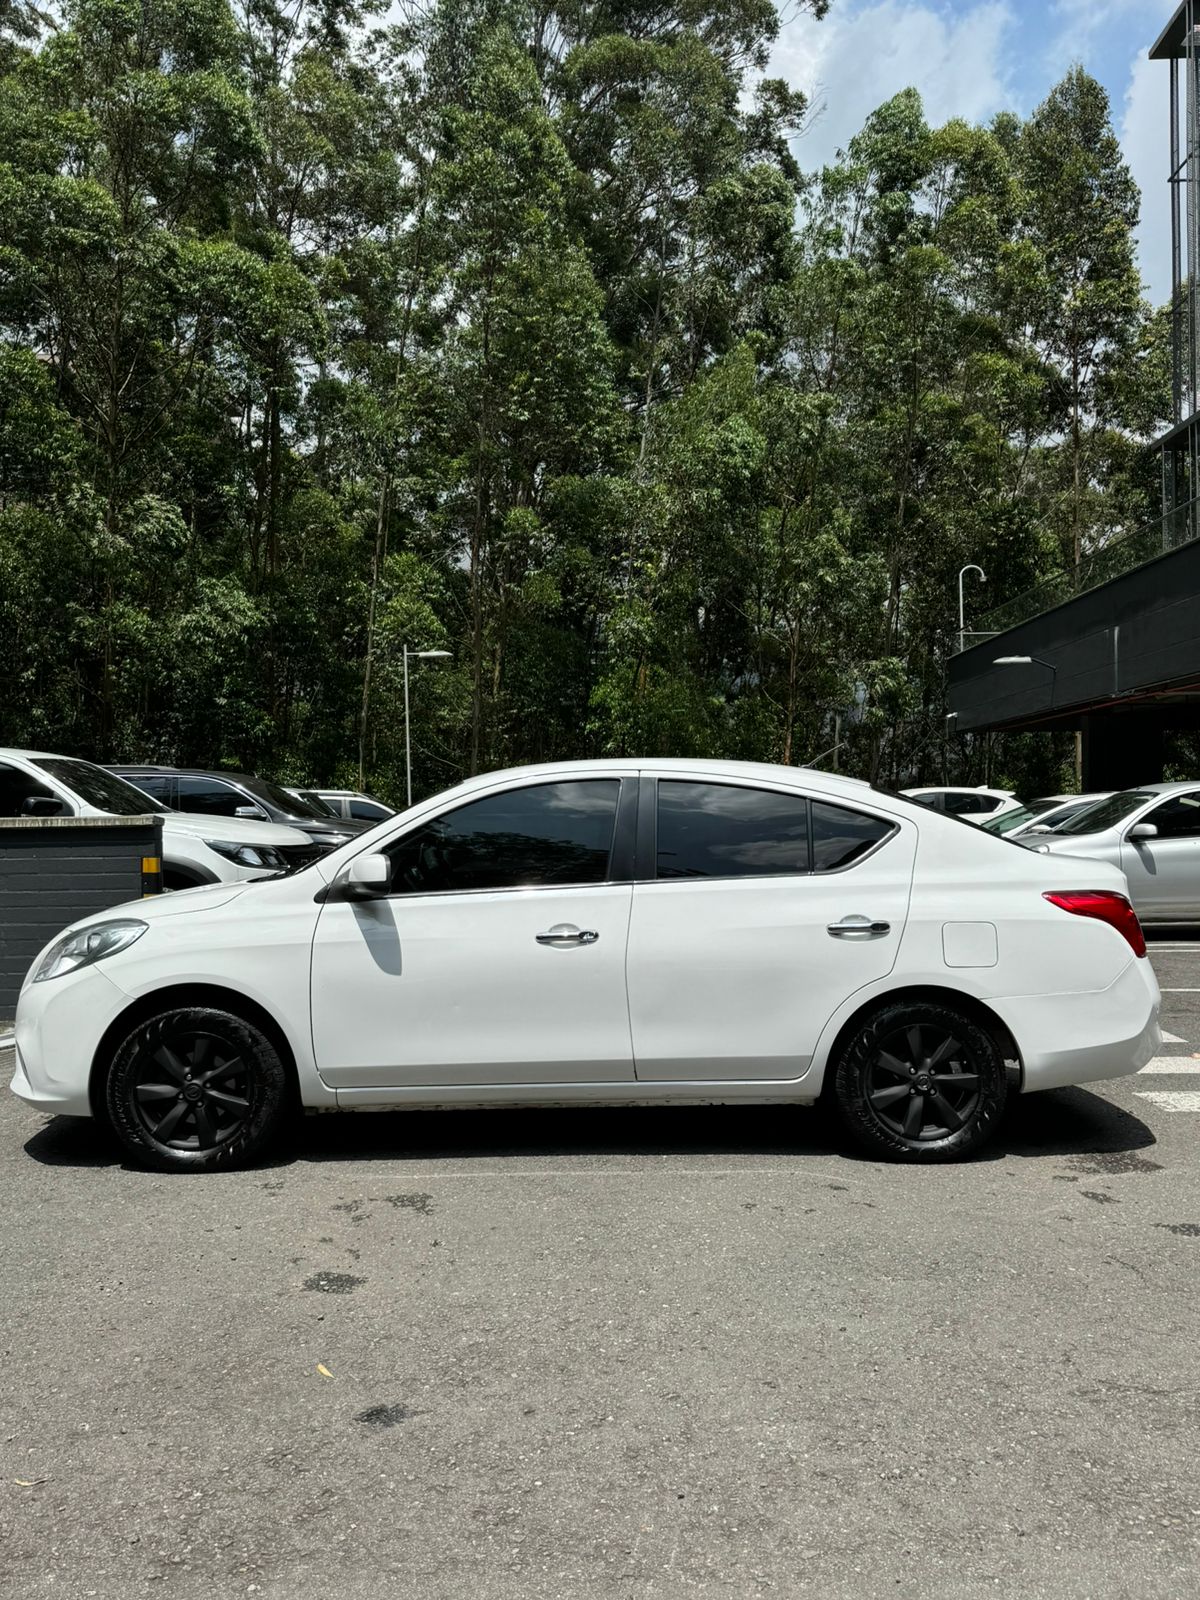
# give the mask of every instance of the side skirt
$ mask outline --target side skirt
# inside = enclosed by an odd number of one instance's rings
[[[815,1104],[821,1085],[800,1080],[696,1081],[601,1083],[403,1086],[387,1088],[338,1089],[337,1111],[388,1109],[463,1109],[523,1107],[702,1105],[745,1104]],[[336,1109],[323,1106],[305,1108],[316,1112]]]

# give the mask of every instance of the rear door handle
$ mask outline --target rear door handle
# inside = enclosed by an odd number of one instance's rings
[[[837,922],[828,925],[827,930],[831,937],[860,941],[882,937],[890,933],[890,923],[886,921],[876,921],[860,915],[849,915]]]
[[[547,931],[536,935],[536,940],[539,944],[551,946],[592,945],[599,940],[599,932],[592,930],[581,930],[573,925],[562,924],[554,926]]]

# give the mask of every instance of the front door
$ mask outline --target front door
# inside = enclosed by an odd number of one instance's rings
[[[334,1088],[477,1084],[630,1081],[634,1076],[625,980],[625,962],[632,888],[620,841],[624,833],[622,790],[637,780],[609,777],[521,784],[490,792],[414,825],[384,848],[392,863],[391,893],[382,899],[327,903],[320,913],[313,948],[311,988],[314,1049],[321,1077]]]
[[[915,825],[860,809],[759,786],[660,779],[653,805],[654,842],[648,849],[656,880],[635,886],[629,945],[629,994],[637,1077],[648,1080],[787,1080],[804,1075],[825,1022],[848,995],[892,971],[907,915],[917,836]]]
[[[1138,822],[1153,824],[1159,831],[1154,839],[1132,839],[1126,836],[1121,844],[1121,865],[1129,884],[1132,902],[1138,914],[1150,920],[1195,921],[1200,915],[1200,792],[1189,791],[1175,794],[1138,818]]]

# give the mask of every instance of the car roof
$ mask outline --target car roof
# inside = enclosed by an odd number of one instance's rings
[[[910,794],[917,793],[943,793],[977,795],[1001,795],[1007,797],[1015,797],[1014,791],[984,786],[959,786],[944,784],[929,784],[914,786],[901,792]]]
[[[612,757],[529,765],[489,771],[465,779],[445,792],[463,793],[514,780],[545,778],[569,778],[576,773],[600,776],[610,773],[615,776],[645,771],[666,775],[715,780],[725,777],[793,785],[800,781],[808,788],[848,799],[862,799],[877,792],[864,780],[807,767],[707,758],[670,758],[634,757],[623,759]]]
[[[1200,788],[1200,779],[1195,780],[1178,780],[1147,784],[1129,785],[1126,792],[1167,793],[1178,791],[1192,790]]]
[[[143,773],[148,774],[159,773],[202,776],[243,781],[253,780],[254,775],[240,770],[191,767],[177,767],[168,765],[111,763],[108,770],[123,774],[130,773]]]
[[[11,747],[0,747],[0,759],[16,758],[36,761],[48,759],[57,760],[71,760],[80,761],[93,766],[103,765],[87,757],[73,756],[61,752],[34,750]]]

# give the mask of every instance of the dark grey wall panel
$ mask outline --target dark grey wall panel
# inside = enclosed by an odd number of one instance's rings
[[[65,927],[82,918],[142,897],[149,884],[143,873],[143,859],[161,857],[161,819],[153,815],[130,818],[0,818],[0,1017],[11,1017],[22,980],[39,950]]]
[[[1200,692],[1200,540],[1170,552],[1035,619],[1008,630],[951,659],[948,670],[950,708],[957,714],[957,731],[1043,724],[1080,727],[1084,713],[1122,705],[1156,692]],[[995,667],[994,657],[1009,655],[1040,656],[1057,668],[1056,674],[1039,665]]]

